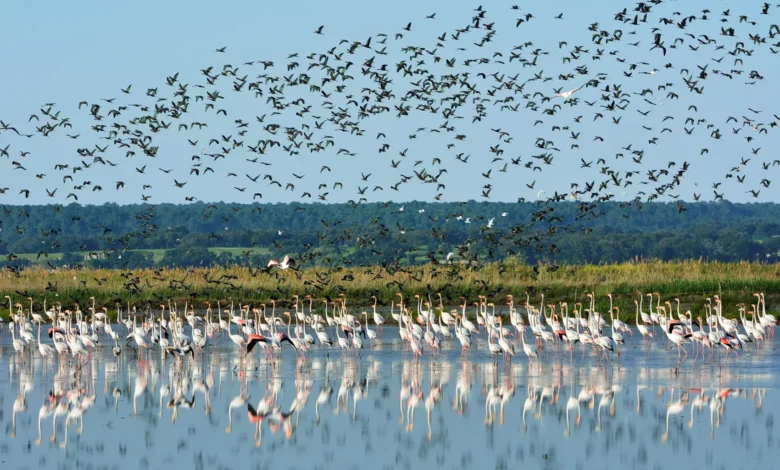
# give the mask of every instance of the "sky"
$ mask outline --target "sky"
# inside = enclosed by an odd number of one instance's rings
[[[316,1],[258,2],[153,1],[141,0],[120,8],[100,1],[77,0],[41,6],[30,2],[9,2],[0,21],[0,68],[4,71],[0,97],[0,121],[32,134],[44,103],[50,103],[73,123],[72,129],[59,129],[49,137],[22,138],[10,131],[0,131],[0,150],[9,144],[9,155],[0,161],[0,204],[72,203],[76,195],[80,204],[137,203],[185,202],[185,196],[203,201],[257,202],[308,202],[323,194],[330,203],[365,197],[369,201],[432,200],[438,193],[441,201],[481,200],[485,184],[491,184],[490,201],[532,200],[606,178],[600,168],[636,172],[632,186],[608,189],[618,199],[630,199],[642,191],[652,193],[654,185],[641,185],[648,170],[691,164],[680,185],[658,200],[713,200],[712,183],[722,182],[717,191],[733,202],[779,201],[778,185],[761,186],[780,166],[761,170],[761,162],[774,161],[777,138],[773,127],[763,134],[750,127],[773,122],[778,94],[771,92],[780,67],[768,44],[753,46],[747,31],[766,33],[779,14],[760,15],[760,2],[746,7],[739,2],[668,2],[656,7],[650,22],[635,27],[614,21],[615,12],[634,6],[618,1],[516,2],[485,3],[486,22],[495,22],[496,35],[484,48],[474,45],[486,31],[470,32],[457,42],[450,35],[470,22],[479,3],[459,1],[397,2]],[[255,99],[251,92],[232,92],[232,77],[220,78],[216,86],[226,98],[217,103],[229,116],[204,111],[204,102],[191,102],[190,115],[155,135],[158,157],[126,156],[126,150],[111,145],[101,156],[117,166],[100,165],[76,152],[108,144],[89,128],[96,123],[78,102],[100,103],[102,115],[123,104],[155,104],[144,92],[156,87],[160,96],[170,97],[173,89],[164,82],[176,72],[191,96],[205,92],[193,85],[205,83],[201,69],[231,64],[251,80],[264,73],[262,65],[244,62],[270,60],[276,64],[265,72],[277,76],[306,71],[306,54],[326,52],[343,40],[364,42],[371,36],[373,51],[363,48],[343,59],[355,62],[349,72],[356,78],[347,91],[359,100],[365,79],[360,74],[361,63],[372,56],[389,67],[396,104],[416,79],[395,72],[395,63],[410,58],[400,50],[409,45],[426,48],[444,59],[437,64],[428,52],[417,58],[436,76],[468,70],[486,100],[487,118],[472,124],[473,105],[462,108],[448,123],[457,130],[431,133],[443,123],[441,116],[415,111],[401,120],[392,112],[363,121],[364,136],[346,136],[326,127],[315,134],[335,136],[336,144],[322,152],[291,156],[276,148],[259,157],[271,166],[246,161],[257,156],[245,148],[271,136],[255,120],[266,113],[265,123],[314,127],[316,115],[327,116],[321,96],[303,87],[285,89],[286,99],[302,98],[313,108],[308,117],[274,116],[265,96]],[[519,112],[501,111],[487,93],[496,83],[492,74],[518,75],[517,84],[540,74],[551,79],[526,83],[527,100],[515,94]],[[589,86],[575,92],[580,101],[564,103],[553,117],[540,113],[555,102],[543,103],[541,97],[578,87],[604,73],[597,89]],[[603,89],[619,84],[630,102],[621,114],[600,110]],[[522,166],[543,151],[533,146],[540,136],[557,149],[552,164],[534,172]],[[245,143],[218,162],[204,155],[223,145],[208,146],[209,139],[225,135]],[[660,16],[682,20],[674,11],[700,16],[703,8],[714,9],[706,22],[698,19],[685,29],[657,23]],[[390,186],[424,168],[430,175],[446,169],[440,178],[445,188],[412,180],[395,191]],[[599,30],[621,30],[625,36],[612,44],[593,45],[588,27],[597,21]],[[527,42],[534,43],[517,52],[530,61],[535,48],[550,54],[538,56],[535,68],[507,61],[514,47]],[[667,47],[679,36],[683,41],[665,57],[658,49],[651,51],[654,27],[662,28]],[[682,78],[707,66],[703,95],[690,92]],[[728,52],[741,39],[753,53],[739,66]],[[208,129],[178,131],[178,122],[208,122]],[[215,173],[191,175],[193,156]],[[588,50],[568,64],[563,61],[577,44]],[[236,119],[251,123],[247,135],[239,139]],[[718,35],[723,25],[736,27],[737,39]],[[578,66],[587,66],[587,73],[565,80],[561,78]],[[717,42],[704,44],[684,34],[706,34]],[[301,68],[288,72],[288,55],[295,53]],[[336,106],[346,106],[346,97],[333,93],[329,99]],[[744,69],[731,80],[712,72]],[[380,55],[379,33],[389,34],[384,55]],[[488,63],[466,67],[462,60],[484,58]],[[269,179],[249,180],[257,175],[268,175],[282,187],[269,186]],[[751,69],[764,77],[747,86]],[[502,142],[493,128],[509,133],[510,142]],[[534,17],[516,28],[516,20],[529,12]],[[134,115],[130,109],[115,120],[125,123]],[[640,162],[632,160],[635,149],[645,150]],[[459,58],[452,69],[443,64],[446,58]],[[437,48],[437,37],[446,31],[449,37]],[[500,156],[489,151],[497,144],[506,152]],[[725,9],[730,9],[729,23],[720,22]],[[758,24],[739,23],[739,13]],[[540,106],[536,112],[525,107],[529,100]],[[724,135],[719,141],[710,136],[715,128]],[[323,74],[316,69],[307,72],[318,80]],[[383,142],[390,146],[386,153],[377,151]],[[743,127],[743,115],[755,120]],[[55,170],[56,164],[68,164],[67,170]],[[341,147],[355,155],[336,154]],[[470,155],[465,164],[454,157]],[[119,91],[132,84],[129,95]],[[761,190],[757,199],[747,191]],[[601,60],[591,59],[602,48]],[[73,166],[86,167],[74,175]],[[313,32],[323,24],[322,36]],[[521,156],[521,166],[510,163]],[[605,117],[594,122],[597,111]],[[725,122],[732,115],[740,122]]]

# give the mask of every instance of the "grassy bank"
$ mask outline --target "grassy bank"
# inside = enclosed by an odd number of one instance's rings
[[[462,296],[473,302],[480,295],[486,295],[498,305],[503,305],[506,294],[512,294],[520,302],[524,302],[527,291],[533,304],[539,303],[541,293],[545,294],[545,302],[584,300],[585,292],[596,291],[599,310],[606,311],[606,293],[613,293],[617,305],[633,317],[635,292],[659,292],[664,300],[681,299],[683,306],[697,313],[702,311],[705,297],[721,292],[727,315],[736,313],[735,303],[755,301],[752,292],[765,292],[769,309],[780,299],[780,265],[749,263],[716,263],[688,261],[684,262],[644,262],[604,265],[560,266],[553,270],[542,267],[491,264],[474,269],[462,267],[426,267],[415,270],[413,275],[398,272],[391,276],[379,268],[346,268],[330,274],[329,281],[321,282],[316,275],[325,273],[324,269],[302,270],[300,279],[293,271],[279,272],[280,281],[264,273],[253,277],[247,268],[218,268],[122,271],[108,270],[58,270],[28,269],[19,274],[5,273],[0,279],[0,296],[10,295],[14,302],[26,300],[27,295],[33,296],[37,311],[45,298],[48,304],[57,301],[68,307],[77,302],[84,306],[92,295],[99,306],[108,306],[112,314],[117,301],[138,306],[153,305],[168,299],[195,302],[232,299],[238,302],[264,302],[270,299],[287,300],[293,295],[310,294],[318,299],[345,293],[351,306],[368,305],[370,295],[377,295],[380,304],[387,305],[396,293],[402,291],[406,297],[419,293],[442,293],[446,304],[456,304]]]

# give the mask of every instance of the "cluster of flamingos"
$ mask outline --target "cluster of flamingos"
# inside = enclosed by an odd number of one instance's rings
[[[366,340],[370,348],[381,337],[384,326],[390,321],[397,323],[403,351],[408,349],[419,359],[427,349],[434,356],[455,336],[461,345],[461,356],[467,356],[483,334],[487,340],[487,352],[497,360],[500,355],[507,364],[515,354],[514,343],[518,341],[532,365],[544,349],[557,353],[561,344],[571,353],[579,342],[584,360],[587,349],[594,351],[600,365],[602,358],[611,361],[610,354],[620,355],[619,346],[626,343],[626,335],[633,336],[634,328],[621,319],[619,308],[613,305],[612,294],[607,294],[609,305],[608,315],[596,311],[596,295],[588,292],[586,303],[575,302],[570,312],[568,302],[545,304],[543,294],[538,308],[530,303],[530,295],[519,310],[511,294],[506,297],[508,325],[484,295],[472,302],[474,322],[469,317],[469,302],[463,299],[459,309],[445,310],[440,293],[435,306],[430,296],[414,295],[414,305],[407,304],[398,292],[390,304],[390,320],[377,311],[378,299],[372,295],[373,312],[350,313],[343,293],[333,300],[324,300],[321,314],[314,310],[315,298],[293,296],[290,309],[277,316],[275,300],[254,307],[216,304],[216,319],[211,302],[205,302],[205,315],[196,315],[193,305],[185,304],[182,314],[173,302],[160,305],[159,314],[148,309],[140,313],[129,304],[124,312],[117,304],[117,323],[112,325],[107,308],[96,309],[94,297],[86,315],[76,304],[73,310],[63,310],[59,302],[40,313],[35,313],[32,297],[28,309],[18,302],[14,313],[11,297],[7,296],[11,320],[8,324],[15,351],[21,354],[35,345],[43,358],[89,355],[101,343],[101,333],[113,340],[113,354],[121,355],[123,343],[139,352],[157,348],[163,356],[192,357],[204,350],[209,341],[218,341],[225,336],[238,346],[241,356],[251,353],[258,345],[272,364],[286,342],[304,362],[307,352],[318,345],[321,349],[339,347],[345,355],[348,351],[359,354]],[[733,350],[736,359],[746,343],[754,343],[756,352],[762,340],[773,336],[775,317],[767,313],[764,293],[755,293],[756,304],[738,304],[736,320],[724,317],[722,300],[716,295],[704,300],[705,317],[694,317],[690,310],[682,311],[679,298],[663,302],[659,293],[636,293],[634,326],[645,345],[656,336],[658,328],[666,335],[668,346],[678,350],[677,370],[688,355],[685,345],[692,344],[695,350],[694,365],[699,356],[712,358],[715,347],[726,348],[726,361]],[[47,335],[53,344],[42,343],[41,332],[48,322]],[[526,342],[526,332],[530,329],[534,340]],[[645,311],[644,297],[648,298],[649,311]],[[185,333],[185,325],[189,325],[189,335]],[[372,320],[377,330],[369,328]]]
[[[597,358],[611,360],[609,354],[620,354],[619,345],[625,344],[627,335],[633,336],[634,331],[629,324],[620,319],[620,309],[613,305],[612,294],[606,294],[609,301],[609,325],[603,315],[595,309],[595,293],[587,293],[587,304],[576,302],[570,316],[568,303],[545,304],[543,294],[538,308],[531,304],[528,294],[524,306],[527,322],[515,306],[513,296],[507,296],[508,316],[512,327],[504,326],[502,317],[496,314],[495,305],[482,296],[473,305],[476,324],[468,318],[467,302],[462,303],[460,310],[445,311],[439,295],[439,307],[432,309],[430,300],[418,303],[417,325],[400,302],[402,313],[393,316],[399,325],[399,334],[415,354],[422,355],[423,344],[427,343],[432,352],[438,352],[441,340],[450,340],[452,327],[465,355],[471,350],[474,338],[483,333],[487,335],[489,353],[495,357],[502,355],[507,362],[516,354],[511,339],[518,337],[523,350],[531,363],[540,356],[538,352],[548,342],[555,351],[558,344],[566,344],[571,354],[576,344],[580,344],[583,358],[588,347],[602,354]],[[667,344],[675,346],[678,352],[677,370],[688,354],[684,345],[691,343],[695,349],[696,359],[709,351],[709,359],[713,360],[713,349],[720,346],[726,350],[726,361],[731,350],[737,358],[746,343],[754,343],[757,352],[761,341],[772,336],[776,318],[767,312],[764,293],[755,293],[756,302],[749,310],[745,304],[738,304],[738,319],[724,318],[722,300],[716,295],[705,299],[706,324],[701,316],[694,318],[690,310],[681,313],[679,298],[661,303],[661,296],[657,293],[642,294],[638,292],[634,301],[635,307],[634,325],[646,346],[660,328],[668,340]],[[535,340],[531,345],[525,341],[526,331],[529,327]],[[649,312],[644,311],[644,296],[648,296]],[[611,335],[604,334],[604,329],[610,329]]]

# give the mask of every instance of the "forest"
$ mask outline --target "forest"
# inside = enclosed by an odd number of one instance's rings
[[[540,222],[533,220],[541,205],[533,202],[499,203],[469,201],[461,203],[300,204],[294,203],[238,205],[227,203],[205,204],[115,205],[83,206],[79,204],[38,206],[3,206],[0,215],[0,253],[3,266],[17,270],[32,266],[139,269],[144,268],[231,265],[264,267],[270,258],[308,254],[307,265],[378,265],[392,257],[395,263],[409,265],[467,260],[498,261],[510,258],[525,264],[550,263],[585,264],[618,263],[637,259],[666,261],[696,259],[725,262],[744,261],[774,262],[780,248],[780,205],[771,203],[735,204],[727,201],[687,204],[683,213],[675,203],[636,204],[609,202],[583,210],[583,203],[565,202],[544,205],[546,217]],[[526,243],[501,235],[524,232]]]

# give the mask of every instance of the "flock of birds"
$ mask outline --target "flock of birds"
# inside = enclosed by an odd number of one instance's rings
[[[99,355],[88,358],[88,367],[62,368],[47,378],[44,366],[42,381],[50,380],[54,387],[43,398],[37,417],[37,438],[29,440],[38,447],[44,440],[44,420],[51,420],[50,443],[66,449],[70,425],[77,423],[77,434],[83,434],[85,414],[95,407],[109,432],[126,417],[156,420],[168,413],[174,426],[180,413],[188,413],[202,406],[211,427],[221,424],[213,420],[214,410],[214,402],[226,404],[227,434],[234,432],[234,409],[246,409],[246,420],[239,423],[253,430],[252,444],[256,447],[262,446],[264,428],[290,439],[299,428],[328,422],[327,414],[349,416],[351,421],[358,421],[358,402],[370,402],[373,393],[378,399],[372,412],[370,407],[362,413],[380,418],[380,427],[393,418],[389,408],[385,414],[376,411],[381,407],[393,407],[388,385],[398,378],[398,423],[407,433],[414,431],[416,410],[423,404],[427,423],[426,441],[433,440],[435,426],[445,429],[450,427],[432,418],[450,388],[452,412],[465,420],[475,395],[471,391],[478,379],[479,400],[484,400],[484,424],[505,426],[505,413],[521,420],[520,432],[527,433],[535,421],[542,427],[544,419],[557,418],[567,439],[575,429],[591,429],[600,434],[616,415],[620,397],[628,391],[623,378],[610,382],[585,373],[575,391],[576,366],[563,364],[557,373],[528,378],[527,393],[519,417],[511,404],[519,386],[516,372],[500,375],[495,363],[463,364],[459,369],[445,360],[428,368],[428,386],[424,387],[424,371],[411,359],[401,360],[399,369],[395,357],[392,368],[400,373],[382,374],[382,361],[373,358],[364,366],[353,358],[345,358],[341,364],[329,361],[311,369],[295,371],[293,395],[285,392],[283,374],[269,375],[261,388],[262,396],[258,401],[251,401],[252,363],[246,364],[241,357],[233,368],[234,355],[216,353],[199,365],[185,370],[161,361],[140,361],[123,365],[119,360],[101,362]],[[670,435],[670,418],[684,417],[687,428],[693,428],[698,416],[708,411],[712,437],[719,426],[728,402],[741,398],[751,401],[757,410],[761,408],[766,391],[723,387],[707,388],[658,386],[656,392],[647,384],[637,382],[635,406],[623,400],[624,415],[647,416],[648,403],[665,411],[651,413],[659,427],[653,436],[667,443]],[[18,394],[13,403],[9,437],[17,438],[17,424],[28,410],[29,396],[35,387],[33,364],[17,360],[10,363],[12,376],[19,378]],[[313,396],[313,422],[300,416],[310,405]],[[119,451],[119,457],[127,454],[128,443],[120,438]],[[98,398],[100,376],[106,381],[103,387],[104,401]],[[645,383],[651,378],[646,370],[636,379]],[[234,391],[239,392],[229,401],[220,399]],[[59,434],[58,423],[64,424],[64,436]],[[320,382],[319,392],[315,388],[315,382]],[[571,375],[569,385],[563,380]],[[684,438],[681,430],[676,439]],[[100,365],[106,370],[99,375]],[[668,401],[661,401],[668,393]]]
[[[488,201],[497,187],[522,179],[518,200],[537,200],[538,208],[524,225],[494,228],[495,217],[464,211],[447,218],[468,223],[485,220],[480,239],[470,240],[455,251],[465,258],[480,246],[536,244],[538,251],[555,249],[551,237],[574,228],[555,214],[554,203],[569,201],[579,206],[578,219],[598,218],[598,203],[620,199],[625,207],[640,208],[649,201],[675,201],[682,215],[686,200],[721,200],[738,191],[757,199],[771,187],[770,173],[780,160],[764,156],[780,116],[756,107],[710,113],[699,98],[714,85],[738,95],[737,86],[765,86],[760,66],[780,50],[780,26],[769,21],[776,7],[767,3],[744,12],[667,12],[662,0],[650,0],[616,12],[611,27],[594,21],[586,30],[591,43],[570,44],[568,39],[546,48],[529,40],[501,49],[497,36],[507,12],[494,15],[480,5],[462,27],[436,35],[431,42],[412,44],[408,39],[420,25],[410,22],[393,34],[379,33],[358,41],[345,39],[321,51],[289,54],[283,64],[267,59],[205,65],[196,81],[175,73],[158,86],[120,88],[121,96],[80,101],[84,116],[74,116],[51,101],[21,123],[0,119],[0,169],[14,178],[3,180],[0,192],[24,201],[37,193],[52,201],[53,218],[68,202],[82,202],[108,191],[133,191],[143,203],[153,204],[172,190],[181,192],[182,202],[197,202],[213,179],[237,201],[346,201],[352,208],[392,191],[400,195],[416,184],[434,201],[475,197]],[[608,312],[597,312],[594,292],[583,301],[531,304],[530,295],[521,306],[509,295],[498,306],[484,295],[453,310],[420,293],[409,303],[400,292],[391,303],[388,317],[379,312],[376,296],[371,310],[348,309],[346,296],[318,300],[309,295],[292,298],[291,309],[276,313],[276,301],[254,306],[206,302],[196,313],[195,305],[160,304],[160,312],[116,305],[116,323],[105,307],[63,309],[59,302],[39,312],[7,296],[10,321],[0,323],[10,334],[16,362],[24,369],[39,359],[55,371],[69,370],[79,377],[107,343],[115,357],[126,357],[132,349],[139,359],[132,406],[147,392],[149,372],[140,373],[140,363],[160,365],[173,357],[178,382],[159,387],[159,414],[165,401],[175,423],[178,410],[195,407],[195,392],[203,392],[209,414],[211,384],[204,380],[182,383],[222,343],[233,344],[240,360],[233,372],[246,380],[250,363],[275,368],[287,348],[294,350],[297,371],[339,349],[346,364],[364,351],[384,348],[386,331],[397,331],[401,354],[412,353],[401,380],[400,421],[411,431],[416,407],[424,402],[431,439],[431,412],[443,396],[443,381],[432,381],[426,398],[416,373],[425,354],[433,365],[458,342],[463,364],[480,352],[509,369],[518,347],[534,367],[551,360],[553,370],[575,354],[610,363],[631,343],[649,351],[653,344],[677,352],[676,373],[693,348],[694,363],[741,357],[739,352],[760,355],[765,339],[772,343],[776,318],[768,313],[763,293],[755,293],[755,303],[737,305],[737,319],[726,318],[718,295],[706,299],[704,317],[694,317],[676,298],[663,302],[659,293],[636,294],[635,311],[628,314],[611,305]],[[296,396],[286,413],[279,404],[280,381],[271,383],[255,408],[245,387],[227,407],[230,433],[233,409],[245,406],[259,446],[264,425],[291,436],[312,389],[312,380],[296,380]],[[42,441],[41,422],[51,416],[55,443],[58,417],[65,417],[65,434],[95,404],[96,393],[80,388],[52,391],[39,409],[37,445]],[[711,393],[673,392],[666,410],[666,441],[670,416],[709,405],[711,422],[719,421],[726,399],[740,391],[724,388]],[[599,431],[602,407],[614,414],[616,388],[583,387],[576,397],[572,388],[565,410],[568,434],[570,411],[579,425],[581,403],[596,403]],[[61,136],[77,146],[76,156],[27,177],[38,153],[27,146],[46,145]],[[373,368],[362,378],[357,367],[345,367],[335,410],[346,409],[349,392],[355,404],[367,395]],[[94,228],[120,249],[130,249],[134,237],[149,237],[156,229],[152,210],[139,215],[140,232],[120,235],[104,224]],[[485,420],[502,422],[504,405],[515,395],[513,384],[485,388]],[[562,387],[529,387],[522,420],[529,410],[540,416],[544,402],[556,404]],[[316,246],[304,246],[300,254],[269,263],[265,272],[283,280],[274,268],[294,270],[321,255]],[[692,166],[714,167],[731,158],[722,177],[703,186],[684,187]],[[537,178],[576,164],[578,181],[560,181],[566,188],[536,185]],[[190,154],[185,166],[161,140],[169,134],[182,135]],[[2,221],[25,233],[25,209],[3,206]],[[538,17],[514,4],[512,25],[520,32]],[[246,115],[228,103],[249,97],[268,109]],[[14,403],[12,438],[31,383],[20,383],[20,395]],[[384,226],[379,215],[371,221],[383,235],[403,240],[406,228]],[[452,408],[462,413],[468,402],[468,386],[458,382]],[[634,124],[639,139],[608,146]],[[690,156],[675,152],[679,136],[697,147]],[[325,380],[314,410],[329,402],[333,392]],[[61,230],[50,230],[42,254],[54,249]],[[370,246],[370,238],[341,233],[331,236]],[[724,140],[744,153],[723,155]],[[445,237],[443,229],[433,228],[430,236],[437,242]],[[387,203],[385,209],[403,213],[403,205]],[[426,18],[425,30],[436,26],[434,13]],[[313,31],[320,37],[330,33],[324,24]],[[233,210],[263,211],[261,207],[236,206]],[[531,121],[516,131],[518,117]],[[122,389],[111,392],[118,407]],[[390,262],[384,270],[402,269]]]
[[[28,309],[18,302],[14,314],[11,296],[6,296],[12,321],[8,325],[13,348],[19,354],[29,354],[37,342],[37,352],[45,361],[60,357],[60,362],[91,355],[107,335],[113,342],[113,354],[119,357],[125,344],[140,355],[159,352],[163,359],[169,354],[179,361],[193,360],[205,353],[210,342],[216,344],[226,337],[236,345],[243,358],[259,347],[263,350],[266,363],[274,368],[285,344],[294,350],[297,364],[305,365],[307,352],[339,348],[343,354],[356,354],[382,340],[385,324],[395,321],[403,352],[409,350],[417,362],[427,350],[433,362],[455,337],[460,344],[462,359],[478,348],[480,339],[488,341],[486,351],[496,362],[501,355],[506,366],[511,362],[518,341],[531,364],[541,359],[542,352],[558,354],[562,344],[573,360],[575,346],[580,345],[582,361],[589,349],[593,351],[600,367],[602,358],[610,362],[634,331],[631,320],[621,320],[619,307],[613,307],[612,294],[607,295],[610,306],[607,314],[596,312],[595,293],[588,293],[586,303],[575,302],[570,314],[568,302],[545,304],[543,293],[538,308],[530,304],[529,294],[521,309],[516,308],[513,296],[506,297],[510,325],[504,325],[501,312],[496,313],[496,305],[483,296],[473,303],[473,322],[465,298],[459,309],[446,310],[439,294],[438,305],[418,294],[410,306],[399,292],[391,305],[388,319],[377,311],[377,298],[372,296],[374,310],[351,313],[345,296],[322,300],[324,310],[314,309],[314,297],[292,298],[292,309],[277,316],[275,300],[253,307],[241,304],[236,312],[233,302],[225,308],[217,301],[215,318],[211,303],[206,302],[204,315],[196,315],[192,306],[186,304],[181,314],[172,302],[160,306],[159,315],[148,310],[140,313],[129,305],[124,314],[117,304],[117,324],[112,324],[105,306],[98,312],[94,299],[86,314],[76,305],[73,310],[63,310],[59,303],[42,314],[34,312],[32,297]],[[682,311],[679,297],[661,304],[661,294],[647,293],[649,311],[644,310],[644,295],[637,292],[634,326],[645,348],[661,329],[667,340],[667,346],[678,351],[677,372],[689,353],[684,345],[691,344],[695,352],[693,367],[697,358],[714,360],[714,348],[725,348],[725,362],[733,351],[736,360],[747,343],[754,343],[754,353],[759,354],[761,341],[772,340],[776,317],[767,313],[764,293],[755,293],[756,304],[738,304],[738,319],[724,318],[722,302],[718,295],[706,299],[706,316],[694,318],[690,310]],[[53,344],[42,342],[43,324],[48,321],[51,325],[46,334]],[[529,329],[534,340],[525,341]]]
[[[775,7],[767,3],[742,12],[704,10],[694,13],[674,11],[661,0],[650,0],[616,12],[611,27],[594,21],[585,32],[591,43],[570,44],[563,39],[554,47],[542,47],[530,39],[502,50],[497,35],[507,11],[492,14],[480,5],[462,27],[436,35],[430,43],[410,43],[409,36],[421,25],[411,22],[392,34],[374,34],[363,40],[342,40],[328,48],[304,54],[290,53],[283,65],[267,59],[205,65],[200,80],[186,80],[177,72],[160,84],[140,89],[132,84],[120,89],[120,96],[80,101],[77,108],[87,115],[76,118],[51,101],[29,116],[26,124],[0,120],[0,140],[15,138],[23,143],[0,145],[0,162],[14,178],[0,192],[29,197],[36,189],[29,182],[42,182],[55,215],[63,203],[83,201],[85,193],[133,190],[144,203],[154,204],[157,174],[171,180],[164,191],[181,191],[184,203],[199,200],[208,175],[224,177],[215,184],[232,189],[235,200],[265,201],[287,199],[329,201],[341,198],[354,207],[390,190],[403,195],[405,184],[420,183],[435,201],[457,192],[456,199],[467,200],[471,191],[482,200],[490,199],[497,177],[514,169],[511,182],[521,179],[539,206],[526,224],[496,231],[489,222],[483,236],[489,247],[507,240],[553,250],[547,237],[571,229],[569,221],[560,220],[549,203],[569,200],[579,205],[579,218],[599,217],[598,202],[619,199],[627,207],[640,207],[647,201],[676,201],[680,212],[686,211],[684,200],[703,198],[704,186],[683,195],[685,174],[696,164],[710,169],[714,162],[727,161],[723,179],[711,182],[712,200],[725,199],[727,180],[756,198],[772,184],[768,172],[780,163],[771,157],[760,160],[780,117],[748,105],[721,117],[722,109],[704,115],[706,105],[699,101],[711,81],[737,95],[737,86],[762,86],[765,77],[758,67],[780,50],[780,26],[771,22]],[[62,133],[78,146],[76,158],[54,164],[53,174],[43,171],[28,179],[26,159],[37,157],[24,147],[31,139],[53,139]],[[563,182],[566,188],[537,188],[535,172],[556,171],[576,164],[578,181]],[[97,228],[119,248],[129,248],[134,236],[147,237],[155,228],[150,216],[137,234],[118,234],[103,226]],[[159,140],[168,134],[182,135],[191,151],[185,168]],[[605,140],[621,138],[621,129],[634,123],[641,140],[623,143],[611,158]],[[514,4],[512,24],[520,35],[528,24],[542,20]],[[249,97],[268,110],[247,116],[225,103]],[[697,155],[676,155],[672,148],[681,145],[677,135],[697,140]],[[24,212],[5,207],[7,220],[24,232]],[[536,136],[505,123],[530,116]],[[745,151],[743,155],[720,155],[726,139]],[[489,129],[474,147],[468,133],[486,123]],[[429,136],[433,150],[416,151],[411,145]],[[308,247],[298,258],[299,263],[317,255],[316,247]],[[384,155],[389,159],[386,171],[371,170]],[[403,238],[403,227],[389,228],[385,234]],[[436,14],[425,18],[425,29],[436,28]],[[290,174],[273,170],[274,166],[299,168]],[[107,182],[105,174],[123,174],[129,177]],[[325,25],[314,30],[318,37],[329,34]],[[345,163],[349,166],[333,175],[331,167]],[[352,178],[357,184],[356,192],[346,196]],[[482,217],[464,211],[458,220]],[[370,155],[368,171],[358,158]],[[217,56],[228,54],[227,46],[216,49]],[[402,55],[395,62],[391,59],[397,46]],[[470,177],[449,181],[449,173]],[[136,175],[138,187],[130,186],[130,175]],[[442,238],[441,230],[433,229],[432,238]],[[415,123],[407,133],[403,130],[411,118]],[[90,128],[77,130],[83,120]],[[513,144],[525,142],[524,151]],[[566,21],[560,13],[553,21]]]

